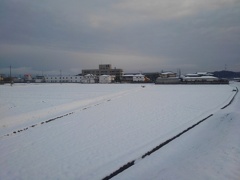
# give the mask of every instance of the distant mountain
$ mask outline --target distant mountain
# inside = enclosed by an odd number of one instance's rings
[[[225,78],[229,79],[238,78],[240,77],[240,72],[226,71],[216,71],[211,73],[216,77],[221,78]]]

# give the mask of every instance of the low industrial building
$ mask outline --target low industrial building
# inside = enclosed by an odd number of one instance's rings
[[[172,78],[177,76],[177,74],[169,71],[170,72],[164,72],[160,73],[160,77],[163,78]]]
[[[203,82],[218,82],[219,80],[219,78],[213,76],[213,74],[206,72],[196,72],[198,73],[188,74],[184,75],[186,76],[182,76],[182,81],[185,82],[200,82],[198,83]]]
[[[212,76],[200,76],[196,77],[183,77],[183,81],[199,81],[197,82],[201,81],[200,82],[204,81],[211,82],[215,81],[219,81],[220,80],[216,77]]]
[[[220,79],[218,78],[213,76],[213,74],[206,72],[199,72],[191,74],[186,74],[186,75],[181,77],[182,81],[181,83],[184,84],[229,84],[229,81],[228,80]]]
[[[133,75],[131,75],[125,74],[127,75],[123,75],[121,78],[121,82],[126,83],[134,82],[133,81]]]
[[[212,74],[205,72],[199,72],[191,74],[186,74],[185,76],[177,77],[177,75],[176,73],[168,72],[164,72],[166,73],[161,73],[159,77],[156,79],[155,84],[226,84],[230,83],[226,80],[223,80],[213,76]]]
[[[46,76],[45,79],[46,83],[81,83],[81,82],[83,78],[82,76],[61,76],[57,75],[59,76]]]
[[[176,77],[172,77],[166,78],[158,77],[155,82],[155,84],[179,84],[180,83],[180,79]]]
[[[164,73],[160,73],[159,77],[156,79],[155,84],[179,84],[180,82],[180,78],[178,78],[176,73],[170,72],[162,72]]]
[[[145,75],[141,74],[134,74],[136,75],[132,74],[125,74],[127,75],[123,75],[121,79],[121,82],[130,83],[136,83],[139,82],[137,83],[144,82],[145,82]]]
[[[133,76],[133,82],[145,82],[145,76],[142,74],[137,74]]]
[[[36,76],[34,80],[36,84],[37,83],[45,83],[46,81],[44,76]]]
[[[90,74],[88,74],[84,76],[58,76],[60,75],[56,76],[46,76],[45,79],[46,83],[94,83],[98,82],[97,76]]]

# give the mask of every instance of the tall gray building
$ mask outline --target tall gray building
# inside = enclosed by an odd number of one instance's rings
[[[99,69],[86,69],[82,70],[82,75],[93,74],[98,76],[101,75],[111,75],[120,76],[120,78],[123,74],[123,70],[121,69],[116,69],[115,67],[113,70],[111,64],[100,64],[99,67]]]

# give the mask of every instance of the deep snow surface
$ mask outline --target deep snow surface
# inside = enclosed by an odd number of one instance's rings
[[[127,162],[136,159],[160,143],[173,136],[212,113],[216,114],[209,120],[203,123],[197,128],[153,154],[122,173],[115,177],[121,179],[145,179],[150,175],[151,179],[162,177],[166,179],[175,179],[179,177],[192,179],[195,175],[200,178],[206,171],[206,178],[213,171],[213,177],[217,177],[213,167],[222,172],[218,167],[226,168],[223,161],[210,161],[211,157],[218,159],[218,154],[222,156],[221,148],[237,143],[232,155],[237,157],[235,164],[230,160],[228,169],[233,169],[232,179],[239,175],[235,170],[239,170],[239,143],[235,142],[240,138],[237,129],[240,123],[236,120],[239,115],[233,109],[231,114],[228,109],[220,110],[223,106],[227,104],[234,95],[233,86],[225,85],[170,85],[164,86],[152,85],[146,85],[144,89],[140,84],[94,84],[90,85],[76,84],[26,84],[12,86],[7,85],[0,86],[0,179],[101,179],[108,175]],[[235,120],[230,122],[236,122],[230,124],[222,120],[224,117]],[[213,143],[205,145],[205,141]],[[196,172],[202,164],[203,168]],[[233,135],[226,132],[236,132]],[[227,143],[222,143],[225,137]],[[153,168],[159,166],[164,168]],[[239,103],[234,105],[239,107]],[[54,119],[47,123],[49,119]],[[227,154],[231,150],[227,149]],[[184,166],[187,163],[191,165]]]

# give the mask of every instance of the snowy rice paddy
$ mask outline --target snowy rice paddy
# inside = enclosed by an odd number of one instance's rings
[[[131,160],[140,160],[137,164],[113,178],[120,179],[158,179],[187,179],[200,179],[204,173],[201,167],[198,176],[191,173],[187,173],[187,169],[183,168],[181,163],[175,159],[189,155],[193,166],[197,158],[191,154],[191,148],[181,155],[182,149],[186,146],[199,151],[206,146],[202,146],[194,141],[192,137],[197,141],[202,142],[202,135],[206,134],[205,140],[213,135],[218,142],[218,134],[207,131],[207,126],[203,128],[202,123],[198,129],[184,134],[185,139],[177,140],[142,161],[141,156],[158,145],[212,114],[218,114],[222,107],[229,103],[236,93],[234,85],[158,85],[148,84],[143,86],[138,84],[18,84],[11,86],[5,85],[0,86],[0,179],[76,179],[91,180],[104,178]],[[220,114],[218,118],[211,117],[209,127],[214,128],[214,123],[227,114]],[[234,170],[240,170],[236,165],[240,165],[238,160],[230,167]],[[240,157],[240,146],[238,142],[236,157]],[[167,167],[157,168],[159,161]],[[176,174],[170,173],[169,166]],[[239,122],[235,127],[235,132],[239,126]],[[215,172],[213,178],[218,179]],[[236,173],[232,179],[240,175]],[[239,139],[239,133],[234,137]],[[207,173],[206,178],[212,177]],[[189,142],[185,141],[188,137]]]

